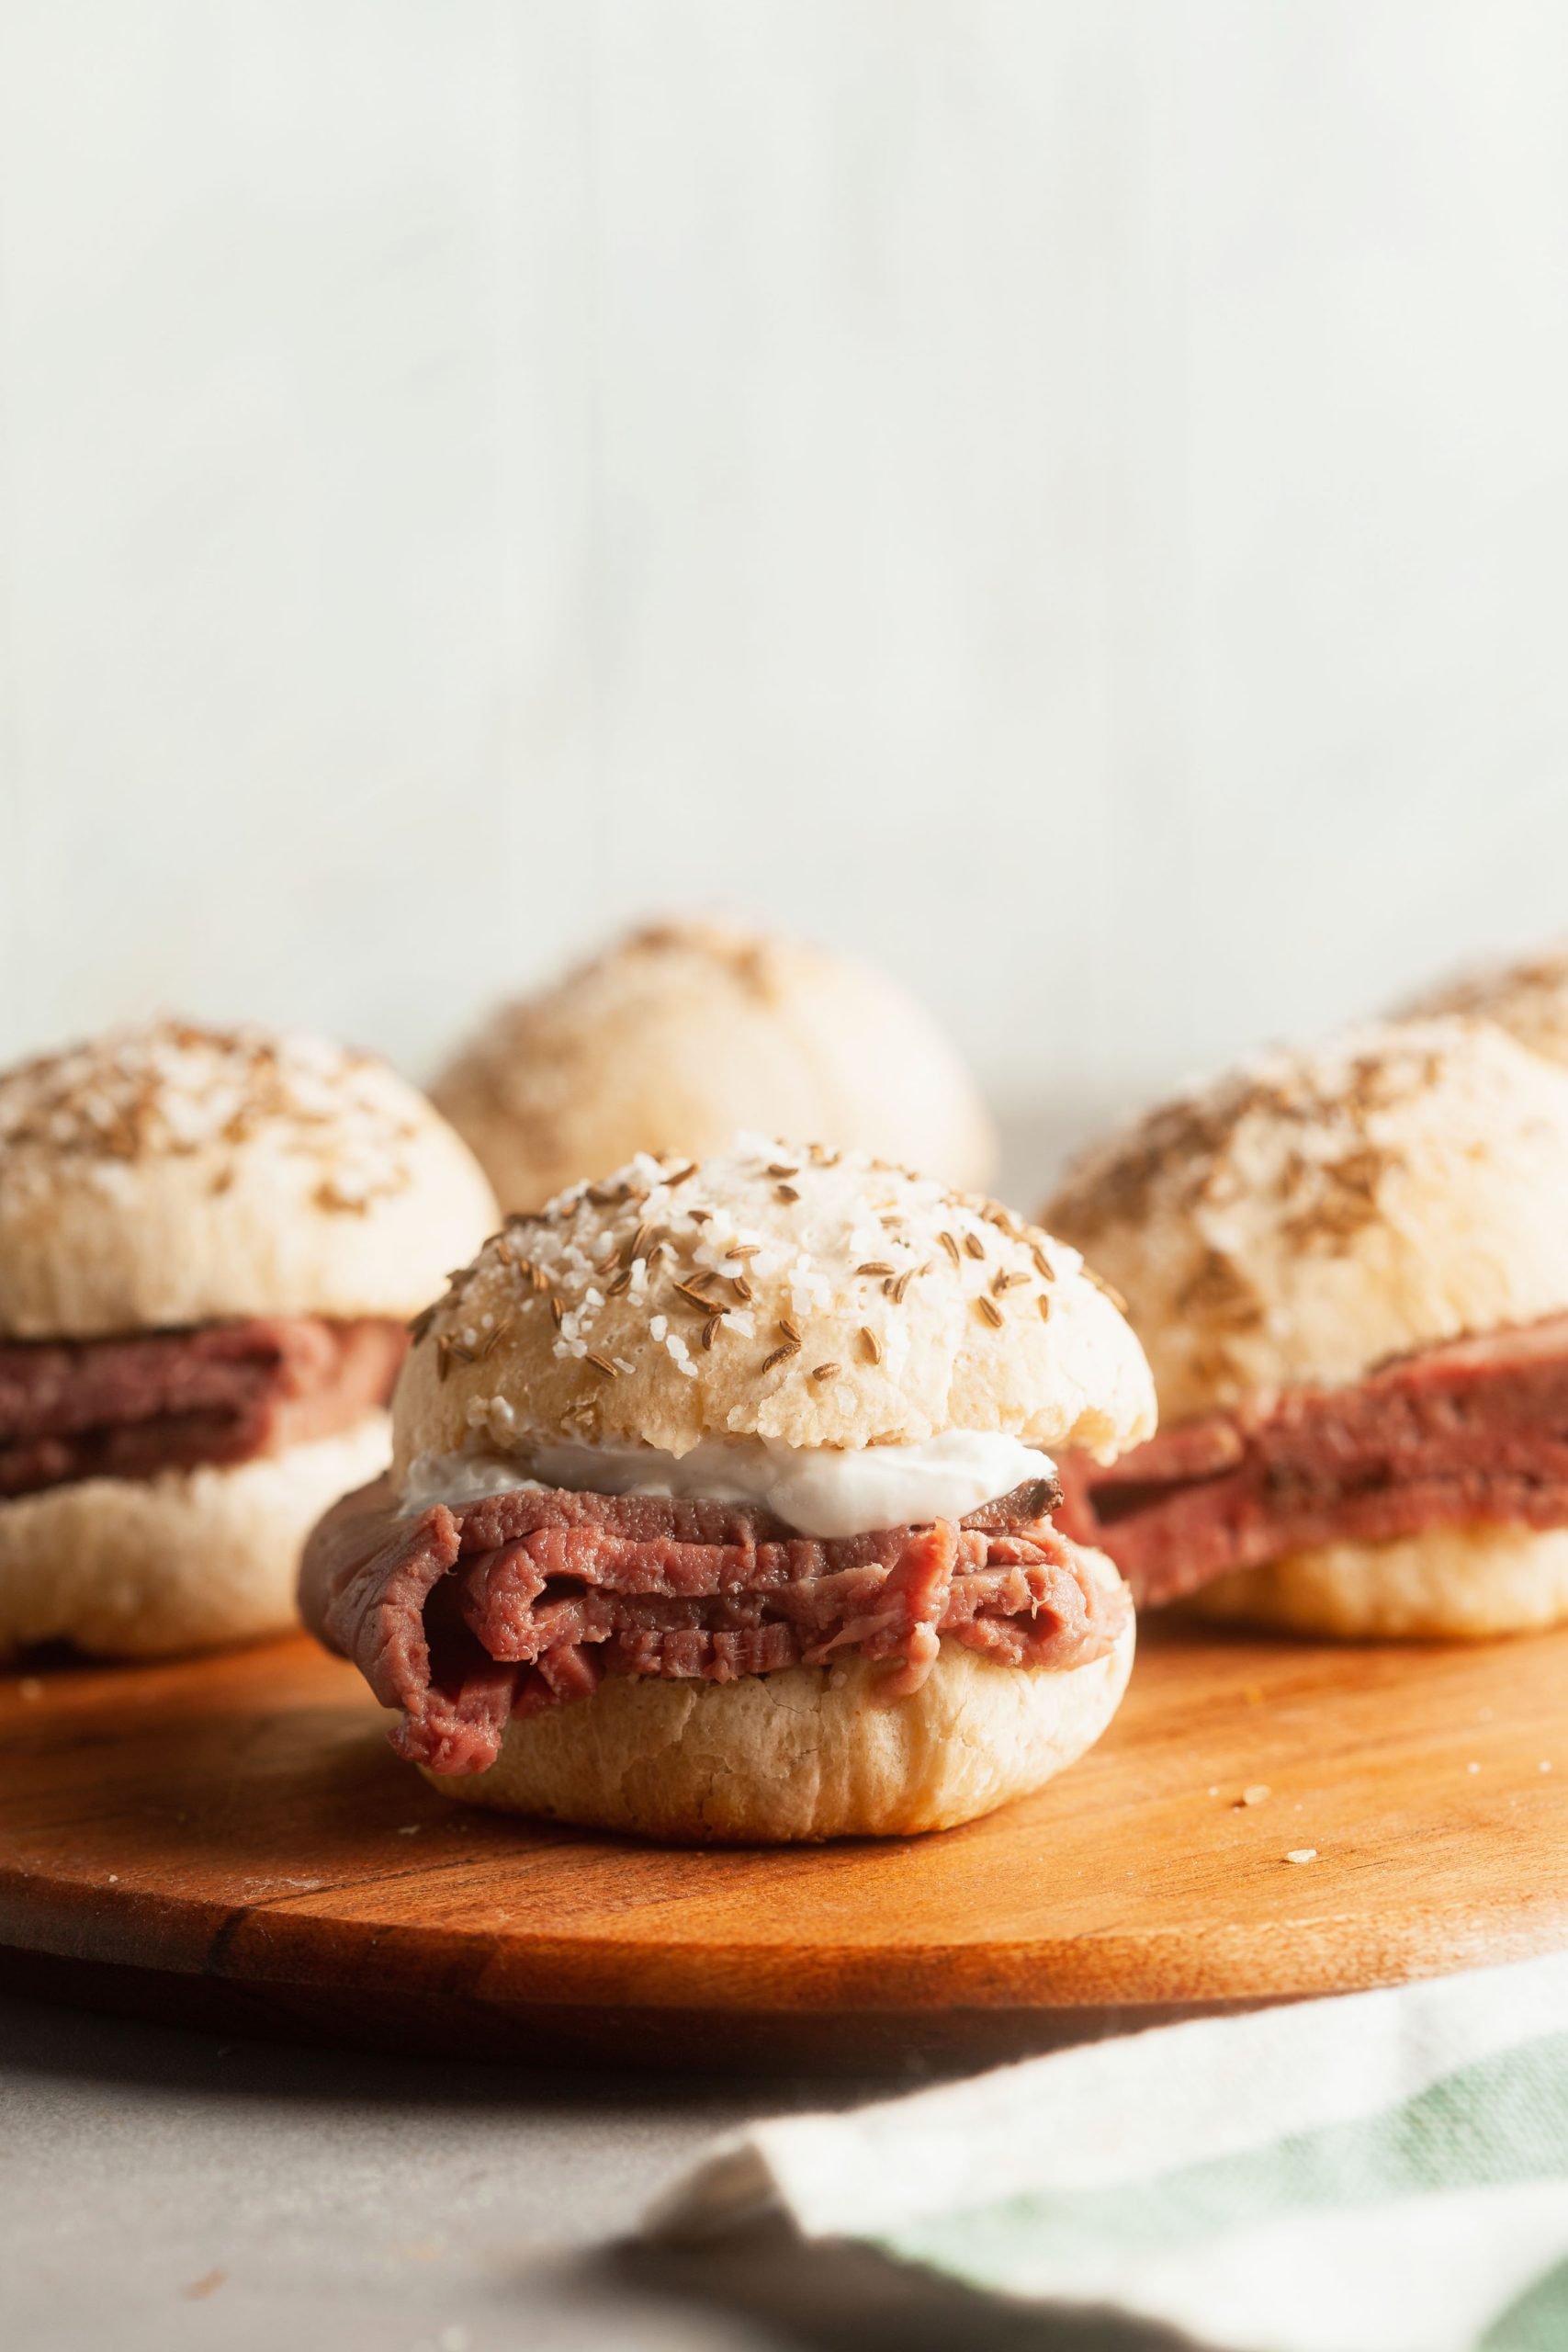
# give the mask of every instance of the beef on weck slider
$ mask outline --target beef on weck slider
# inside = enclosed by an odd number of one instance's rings
[[[1133,1334],[1073,1253],[996,1206],[853,1153],[741,1141],[730,1154],[685,1164],[646,1158],[506,1225],[424,1321],[394,1398],[394,1472],[330,1513],[308,1544],[300,1598],[307,1623],[360,1666],[382,1703],[400,1711],[392,1744],[453,1796],[514,1811],[682,1840],[782,1840],[921,1830],[964,1821],[1042,1783],[1091,1744],[1115,1712],[1132,1660],[1132,1606],[1113,1569],[1053,1527],[1053,1451],[1070,1443],[1107,1459],[1153,1429],[1152,1384]]]
[[[1527,1630],[1568,1618],[1568,1076],[1495,1029],[1463,1020],[1435,1020],[1356,1030],[1311,1051],[1271,1055],[1156,1111],[1081,1162],[1044,1212],[1118,1287],[1156,1372],[1161,1433],[1106,1471],[1087,1461],[1064,1461],[1065,1527],[1111,1554],[1143,1603],[1184,1599],[1207,1614],[1347,1636],[1463,1636]]]
[[[332,1497],[384,1464],[390,1448],[386,1402],[407,1344],[406,1319],[439,1291],[453,1259],[470,1252],[493,1221],[493,1197],[467,1149],[419,1096],[375,1059],[313,1038],[159,1023],[34,1060],[0,1075],[0,1652],[60,1639],[98,1655],[153,1655],[249,1637],[289,1624],[302,1537]]]

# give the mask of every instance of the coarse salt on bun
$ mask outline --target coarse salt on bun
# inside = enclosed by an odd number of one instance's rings
[[[409,1317],[442,1289],[446,1270],[497,1222],[493,1195],[468,1149],[423,1098],[379,1060],[322,1039],[249,1028],[222,1032],[164,1020],[36,1059],[0,1074],[0,1334],[13,1338],[80,1338],[265,1315]]]
[[[712,921],[655,923],[618,941],[542,992],[500,1010],[435,1082],[433,1098],[477,1151],[506,1210],[536,1209],[566,1185],[622,1163],[638,1149],[687,1157],[723,1148],[739,1129],[813,1135],[921,1167],[961,1185],[984,1184],[996,1160],[995,1131],[967,1071],[931,1017],[888,978],[867,966],[791,940]]]
[[[1155,1406],[1147,1365],[1124,1320],[1077,1254],[997,1205],[861,1154],[743,1138],[741,1148],[693,1164],[639,1157],[605,1182],[575,1187],[536,1215],[511,1219],[423,1323],[395,1399],[397,1476],[421,1455],[451,1453],[479,1434],[504,1451],[536,1434],[648,1444],[680,1456],[706,1438],[763,1438],[801,1449],[918,1442],[953,1430],[1000,1432],[1048,1452],[1072,1445],[1109,1458],[1153,1432]]]
[[[1080,1249],[1122,1295],[1151,1363],[1166,1425],[1283,1386],[1348,1385],[1385,1360],[1466,1334],[1529,1322],[1568,1307],[1568,1077],[1500,1032],[1457,1019],[1361,1027],[1306,1051],[1265,1055],[1193,1095],[1165,1104],[1081,1160],[1042,1215]]]

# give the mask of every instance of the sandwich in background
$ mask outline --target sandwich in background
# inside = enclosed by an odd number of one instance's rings
[[[389,1456],[388,1395],[407,1345],[405,1320],[440,1291],[449,1264],[469,1255],[495,1221],[492,1195],[466,1148],[422,1098],[378,1061],[317,1038],[205,1029],[165,1020],[44,1057],[0,1074],[0,1653],[59,1639],[92,1654],[149,1656],[242,1640],[290,1623],[301,1540],[329,1499],[376,1473]]]
[[[473,1148],[507,1212],[535,1210],[566,1186],[622,1164],[638,1150],[687,1158],[726,1148],[739,1130],[814,1135],[924,1170],[961,1187],[984,1185],[996,1163],[995,1130],[969,1074],[930,1015],[880,971],[792,940],[715,922],[668,922],[633,932],[537,995],[501,1008],[436,1080],[432,1098]]]
[[[306,1547],[301,1613],[324,1643],[356,1660],[381,1703],[400,1712],[392,1745],[453,1797],[520,1813],[682,1841],[768,1842],[919,1831],[961,1823],[1043,1783],[1096,1740],[1118,1705],[1133,1659],[1133,1607],[1112,1566],[1053,1527],[1055,1450],[1072,1445],[1105,1461],[1153,1430],[1153,1388],[1138,1342],[1077,1258],[1004,1210],[857,1154],[748,1142],[697,1164],[646,1157],[507,1225],[422,1321],[396,1396],[394,1470],[329,1513]]]
[[[1185,1599],[1206,1614],[1341,1636],[1465,1636],[1542,1628],[1568,1615],[1568,1075],[1483,1023],[1435,1020],[1354,1031],[1311,1051],[1266,1056],[1191,1097],[1167,1103],[1080,1162],[1043,1214],[1118,1286],[1155,1372],[1162,1430],[1107,1471],[1084,1459],[1062,1463],[1067,1532],[1111,1554],[1144,1604]]]

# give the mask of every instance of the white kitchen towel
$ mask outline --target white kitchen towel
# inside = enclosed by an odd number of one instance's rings
[[[997,2295],[1065,2307],[1111,2309],[1232,2352],[1568,2352],[1568,1954],[1465,1976],[1161,2029],[1089,2045],[840,2116],[799,2116],[762,2123],[722,2142],[661,2199],[646,2223],[651,2238],[684,2244],[781,2211],[807,2239],[852,2239]]]

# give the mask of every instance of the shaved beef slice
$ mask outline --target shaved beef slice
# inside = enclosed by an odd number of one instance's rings
[[[408,1758],[446,1774],[484,1770],[495,1758],[507,1719],[590,1695],[604,1673],[724,1681],[855,1653],[887,1665],[882,1694],[893,1700],[919,1687],[945,1634],[1007,1664],[1039,1668],[1082,1665],[1110,1650],[1126,1621],[1126,1599],[1105,1600],[1038,1509],[1054,1490],[1033,1483],[956,1525],[942,1521],[827,1543],[800,1536],[760,1509],[700,1500],[525,1489],[401,1518],[388,1479],[346,1498],[319,1524],[307,1547],[299,1597],[307,1624],[330,1646],[355,1660],[382,1704],[401,1710],[391,1741]]]
[[[1056,1518],[1069,1536],[1107,1551],[1145,1604],[1173,1600],[1233,1569],[1258,1566],[1295,1551],[1339,1541],[1381,1542],[1465,1522],[1514,1522],[1542,1529],[1568,1525],[1568,1317],[1443,1345],[1387,1363],[1360,1382],[1337,1389],[1301,1388],[1172,1428],[1105,1468],[1069,1455],[1059,1465],[1066,1499]]]
[[[13,1497],[89,1476],[145,1477],[167,1469],[238,1463],[346,1428],[388,1397],[408,1340],[401,1326],[386,1320],[294,1317],[220,1324],[93,1340],[0,1343],[0,1497]]]

